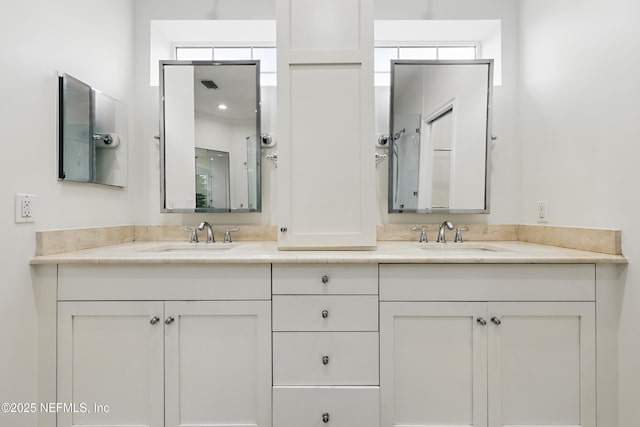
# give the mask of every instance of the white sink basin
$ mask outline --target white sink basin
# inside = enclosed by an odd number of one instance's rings
[[[428,243],[417,243],[416,247],[424,250],[437,252],[460,253],[481,253],[502,252],[506,249],[491,245],[475,242],[453,243],[434,243],[430,242]]]
[[[232,249],[236,247],[236,245],[232,243],[209,243],[211,244],[203,243],[174,243],[170,244],[164,244],[151,248],[142,250],[143,252],[166,253],[221,253]]]

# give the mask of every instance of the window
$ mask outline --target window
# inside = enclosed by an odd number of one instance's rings
[[[260,60],[260,76],[261,86],[276,86],[277,76],[276,72],[277,64],[275,47],[233,47],[201,46],[177,46],[175,49],[175,58],[178,60]]]
[[[212,48],[206,47],[185,47],[183,48],[176,48],[176,60],[212,60]]]
[[[472,44],[465,45],[397,46],[376,47],[374,53],[375,86],[390,86],[390,61],[396,59],[421,60],[477,59],[477,46]],[[261,60],[260,68],[261,86],[276,86],[277,80],[276,47],[234,47],[202,46],[176,46],[175,51],[176,60]]]
[[[477,46],[472,44],[466,44],[464,45],[403,46],[396,46],[376,47],[374,51],[374,60],[375,86],[390,86],[390,61],[396,59],[419,60],[426,60],[477,59]]]

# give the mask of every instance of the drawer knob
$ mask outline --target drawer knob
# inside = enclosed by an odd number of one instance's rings
[[[152,325],[156,325],[160,320],[161,319],[157,316],[155,316],[151,319],[150,320],[150,324]]]
[[[329,363],[329,356],[326,355],[322,357],[322,361],[323,365],[328,365]]]
[[[476,319],[477,323],[481,325],[481,326],[485,326],[487,323],[485,319],[481,317],[480,317]]]
[[[496,318],[495,316],[491,318],[491,322],[498,326],[501,325],[501,321],[497,316]]]
[[[328,318],[329,314],[328,310],[324,309],[325,310],[322,310],[321,314],[324,319]]]
[[[175,320],[174,317],[170,317],[172,316],[168,317],[165,321],[165,324],[168,325],[172,324]]]
[[[329,413],[323,413],[322,415],[322,419],[323,423],[328,423],[330,419]]]
[[[329,280],[329,277],[327,275],[323,275],[321,279],[323,284],[327,284]]]

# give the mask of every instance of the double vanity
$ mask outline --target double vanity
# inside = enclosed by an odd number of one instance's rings
[[[443,59],[435,49],[456,48],[448,42],[439,47],[425,44],[422,35],[433,20],[395,22],[411,31],[393,36],[375,36],[373,0],[276,0],[277,54],[259,43],[246,49],[252,60],[220,60],[213,46],[211,59],[160,61],[159,118],[160,211],[164,222],[176,222],[163,214],[202,214],[217,222],[235,213],[262,213],[262,159],[278,159],[276,179],[269,179],[269,194],[278,197],[265,216],[245,216],[241,221],[274,221],[264,234],[244,234],[251,225],[214,243],[195,243],[198,230],[175,227],[170,238],[152,238],[154,225],[37,233],[37,256],[30,260],[39,315],[39,402],[58,402],[61,410],[37,414],[39,427],[463,427],[618,427],[617,338],[625,259],[621,254],[619,230],[545,230],[531,226],[470,225],[461,243],[443,243],[450,222],[416,228],[420,235],[405,225],[375,225],[385,201],[392,223],[402,214],[488,214],[490,210],[494,61],[480,56],[492,51],[473,41],[473,59]],[[96,173],[89,159],[126,155],[126,140],[113,144],[118,127],[98,128],[93,107],[76,116],[62,114],[59,179],[125,185],[115,161],[101,162]],[[91,87],[70,77],[61,81],[61,110],[70,112],[92,100]],[[376,161],[387,157],[388,184],[376,170]],[[277,87],[261,83],[261,69],[277,78]],[[68,159],[85,158],[78,177]],[[213,241],[213,231],[205,221],[197,228]],[[67,96],[76,82],[82,96]],[[93,179],[95,175],[115,175],[119,180]],[[382,30],[391,23],[378,20],[375,27]],[[417,40],[406,39],[409,33],[421,34]],[[143,125],[135,134],[151,134]]]
[[[275,241],[244,241],[208,244],[179,241],[136,242],[34,257],[32,261],[40,312],[40,401],[85,403],[90,410],[41,414],[41,425],[74,426],[387,426],[613,426],[616,412],[616,324],[620,275],[627,260],[622,256],[513,241],[481,241],[442,244],[411,241],[379,241],[375,251],[278,251]]]

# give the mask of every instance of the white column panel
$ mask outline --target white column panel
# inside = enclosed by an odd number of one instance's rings
[[[277,0],[278,58],[278,151],[279,227],[287,230],[279,233],[279,249],[330,248],[350,249],[375,246],[375,185],[374,151],[373,22],[373,0],[332,0],[319,2],[307,0]]]
[[[290,7],[291,33],[290,31],[291,49],[300,51],[309,50],[357,50],[361,48],[360,37],[360,1],[330,0],[289,0]]]
[[[358,144],[360,119],[359,90],[360,67],[356,65],[291,65],[291,112],[290,116],[291,158],[296,160],[290,166],[291,197],[290,228],[296,233],[305,234],[338,232],[347,233],[360,230],[363,213],[360,198],[360,181],[351,177],[361,176],[361,164],[352,160],[359,157],[360,151]],[[335,210],[337,214],[325,216],[327,210]],[[350,176],[340,171],[351,172]]]

